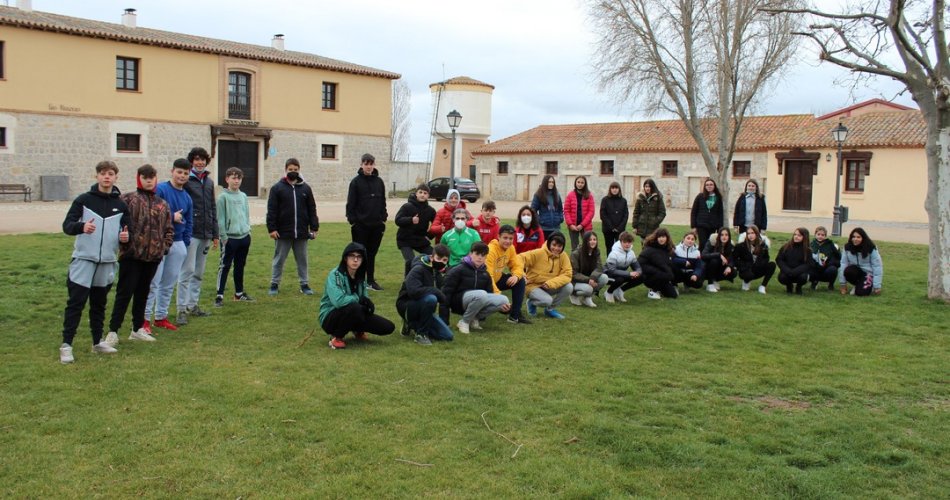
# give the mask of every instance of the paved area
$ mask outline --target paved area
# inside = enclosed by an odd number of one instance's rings
[[[17,202],[0,202],[0,234],[15,234],[45,232],[60,232],[63,218],[69,207],[70,202],[48,202],[36,201],[31,203]],[[864,227],[874,240],[929,244],[928,224],[853,220],[843,226],[844,235],[853,227]],[[824,225],[830,229],[832,220],[826,219],[769,215],[769,230],[791,233],[796,227],[805,227],[811,230],[818,225]],[[345,200],[318,201],[317,208],[321,222],[345,222]],[[527,202],[517,201],[498,201],[498,215],[503,219],[511,221],[516,216],[518,209]],[[266,200],[252,199],[250,203],[252,224],[263,224],[266,212]],[[689,211],[685,209],[673,209],[668,212],[666,223],[687,226],[689,219]],[[390,199],[388,204],[390,221],[405,200]],[[469,207],[476,216],[481,205],[477,202]],[[434,202],[433,207],[442,207],[442,202]],[[599,230],[599,223],[595,221],[595,229]]]

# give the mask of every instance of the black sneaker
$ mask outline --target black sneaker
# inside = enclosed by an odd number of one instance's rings
[[[242,293],[234,295],[233,300],[236,301],[252,302],[255,300],[254,299],[245,293],[242,292]]]
[[[367,284],[368,288],[375,291],[381,291],[384,289],[374,280],[367,282]]]
[[[424,346],[428,346],[432,345],[432,343],[430,339],[426,336],[424,335],[418,334],[416,335],[415,336],[414,341],[419,344]]]
[[[278,295],[279,291],[279,287],[277,283],[271,283],[268,293],[269,296],[274,296]]]
[[[509,323],[516,324],[532,324],[532,322],[526,318],[524,317],[519,316],[519,317],[508,316],[507,320]]]
[[[305,295],[314,295],[314,291],[310,288],[308,284],[302,284],[300,287],[300,291]]]
[[[408,337],[412,337],[412,331],[408,324],[409,323],[404,321],[402,325],[401,331],[401,335]]]
[[[219,308],[223,306],[223,295],[217,295],[214,302],[214,307]]]
[[[199,308],[200,307],[196,305],[188,310],[188,315],[196,317],[204,317],[211,316],[211,313],[203,310]]]

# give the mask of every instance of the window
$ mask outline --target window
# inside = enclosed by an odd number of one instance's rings
[[[747,178],[751,177],[751,161],[733,161],[733,178]]]
[[[337,150],[337,146],[332,144],[321,144],[321,159],[332,160],[338,159],[337,158],[336,154]]]
[[[614,175],[614,160],[600,160],[600,174],[610,176]]]
[[[545,173],[548,175],[558,175],[558,161],[546,161],[545,164]]]
[[[506,161],[500,161],[498,162],[497,163],[497,173],[500,175],[507,175],[508,173],[508,169],[509,163]]]
[[[322,108],[326,110],[334,110],[337,108],[336,103],[337,83],[323,82],[322,91]]]
[[[138,134],[126,134],[120,133],[116,135],[116,150],[119,152],[140,152],[140,143],[141,136]]]
[[[662,163],[662,177],[674,177],[678,176],[678,160],[663,160]]]
[[[140,69],[139,59],[116,56],[116,89],[125,90],[130,90],[135,91],[139,89],[139,67]]]
[[[0,79],[4,79],[4,41],[0,41]]]
[[[6,138],[6,127],[0,127],[0,147],[4,147],[3,148],[7,147]]]
[[[850,192],[863,193],[865,182],[865,176],[869,175],[869,161],[863,159],[855,160],[850,159],[846,161],[845,178],[845,191]]]
[[[233,71],[229,72],[228,91],[228,117],[231,119],[236,119],[251,120],[251,97],[250,93],[251,75],[243,72]]]

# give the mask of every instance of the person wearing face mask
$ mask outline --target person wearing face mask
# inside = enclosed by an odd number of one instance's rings
[[[431,255],[423,254],[414,258],[410,269],[400,289],[396,302],[397,311],[403,320],[402,335],[409,337],[415,332],[414,341],[421,345],[431,345],[432,340],[453,341],[453,335],[451,330],[436,312],[437,307],[448,308],[448,301],[441,290],[444,280],[444,275],[450,252],[446,245],[438,244],[432,249]]]
[[[464,209],[467,215],[469,221],[473,220],[473,216],[467,209],[466,202],[461,200],[459,191],[455,189],[451,189],[447,192],[445,204],[438,210],[434,219],[429,229],[429,235],[434,238],[436,243],[440,242],[443,235],[454,227],[453,215],[456,209]]]
[[[767,213],[767,208],[764,195],[760,191],[759,186],[756,180],[751,179],[746,183],[745,190],[738,198],[735,207],[733,219],[733,224],[737,229],[739,235],[746,234],[748,226],[756,226],[763,235],[766,231],[768,218]]]
[[[314,295],[309,285],[307,248],[309,240],[314,238],[319,228],[319,220],[317,215],[313,193],[311,188],[300,175],[300,165],[298,159],[290,158],[285,163],[285,176],[272,186],[269,193],[266,217],[266,224],[269,235],[275,242],[275,250],[272,265],[272,277],[268,294],[273,296],[278,294],[285,261],[291,249],[293,249],[301,292],[306,295]]]
[[[535,210],[528,205],[519,208],[518,217],[515,226],[515,250],[519,254],[542,247],[545,242],[545,235],[541,228]]]
[[[457,208],[453,214],[453,228],[444,234],[441,242],[450,249],[450,259],[448,265],[450,268],[458,265],[465,256],[469,254],[472,244],[482,241],[477,231],[467,226],[470,220],[470,216],[465,208]]]

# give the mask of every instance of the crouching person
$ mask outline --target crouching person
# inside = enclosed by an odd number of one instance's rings
[[[565,243],[565,237],[559,232],[555,230],[547,240],[544,247],[529,251],[521,254],[527,283],[526,288],[528,295],[528,313],[532,316],[536,315],[538,305],[543,308],[545,316],[556,319],[564,319],[564,316],[555,308],[565,299],[570,296],[573,291],[572,280],[573,270],[570,260],[564,251]]]
[[[387,319],[375,314],[375,306],[367,295],[366,274],[366,249],[362,244],[351,242],[344,249],[339,266],[330,272],[325,282],[324,293],[320,303],[319,322],[323,330],[331,336],[329,346],[333,349],[344,349],[346,345],[343,339],[347,333],[352,331],[357,340],[367,340],[367,332],[376,335],[390,335],[394,330],[396,325]]]
[[[424,345],[431,345],[431,340],[453,340],[453,335],[450,329],[436,313],[437,307],[447,307],[447,300],[440,288],[443,281],[443,276],[450,254],[448,247],[439,243],[432,250],[432,255],[419,255],[412,260],[410,269],[400,289],[396,302],[397,311],[404,320],[402,335],[409,336],[411,331],[416,331],[415,342]]]
[[[462,259],[460,263],[449,271],[446,276],[443,292],[450,306],[451,311],[463,315],[456,325],[460,332],[468,334],[471,329],[482,330],[481,324],[490,314],[500,311],[507,313],[511,308],[507,297],[494,292],[493,281],[485,263],[489,249],[485,243],[478,241],[471,245],[470,253]],[[448,314],[444,314],[442,319],[447,319]]]

